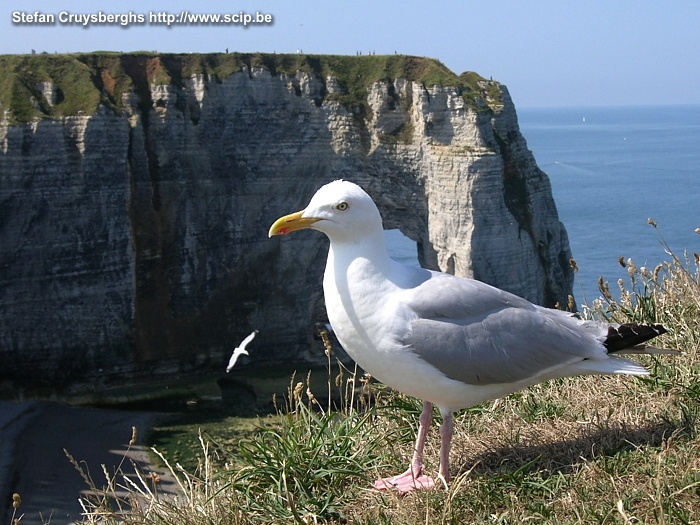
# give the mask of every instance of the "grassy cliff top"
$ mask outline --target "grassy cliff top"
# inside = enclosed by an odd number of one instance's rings
[[[429,86],[440,85],[459,89],[467,102],[474,106],[478,98],[498,101],[500,93],[496,82],[490,82],[485,90],[484,78],[473,72],[456,75],[436,59],[399,55],[375,55],[355,56],[253,53],[179,54],[94,52],[86,54],[60,54],[6,55],[0,56],[0,111],[11,110],[10,122],[15,123],[26,122],[38,118],[94,113],[101,103],[118,111],[122,106],[122,95],[132,90],[140,94],[148,93],[148,87],[151,83],[182,85],[182,79],[197,74],[212,75],[221,80],[245,68],[264,68],[274,75],[286,74],[294,75],[299,71],[316,75],[323,81],[329,76],[334,76],[347,92],[344,103],[358,102],[366,97],[367,87],[378,81],[402,78]],[[52,82],[55,89],[55,99],[52,106],[42,95],[39,87],[42,82]]]

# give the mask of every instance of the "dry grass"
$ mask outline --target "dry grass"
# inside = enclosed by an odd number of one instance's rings
[[[659,344],[684,350],[685,357],[642,357],[653,372],[652,378],[592,377],[552,381],[457,415],[452,460],[454,478],[449,488],[401,496],[368,490],[375,476],[404,469],[411,455],[420,403],[376,386],[374,407],[361,406],[346,389],[344,409],[335,413],[316,404],[301,385],[290,389],[287,406],[275,421],[261,420],[260,434],[241,443],[240,450],[212,451],[210,443],[201,438],[201,464],[196,474],[168,465],[181,490],[175,495],[158,494],[148,477],[109,479],[106,490],[93,485],[93,496],[84,500],[86,523],[163,524],[353,523],[358,524],[397,524],[532,523],[571,524],[700,523],[700,329],[700,278],[698,254],[681,258],[669,253],[672,260],[651,271],[624,262],[630,273],[629,285],[622,284],[618,300],[602,282],[602,297],[583,313],[612,320],[645,320],[665,323],[672,331],[658,339]],[[439,438],[434,427],[426,449],[428,471],[436,472]],[[213,466],[213,454],[224,454],[225,466]],[[127,490],[127,497],[116,497],[117,485]],[[328,384],[347,385],[346,376],[337,383],[332,376]]]
[[[480,413],[462,413],[456,424],[457,433],[453,441],[453,473],[457,474],[449,491],[422,501],[423,494],[401,498],[367,493],[365,502],[357,506],[363,512],[350,521],[356,523],[522,523],[526,521],[541,523],[627,523],[617,509],[620,500],[630,522],[653,523],[692,523],[691,517],[700,513],[698,486],[700,482],[700,443],[696,437],[698,408],[672,394],[653,391],[643,384],[621,378],[588,378],[557,381],[535,387],[497,402]],[[429,441],[435,448],[428,453],[433,462],[428,469],[436,470],[438,435],[434,430]],[[410,453],[408,444],[394,463],[397,468],[407,463]],[[372,504],[377,512],[369,518],[361,515]]]

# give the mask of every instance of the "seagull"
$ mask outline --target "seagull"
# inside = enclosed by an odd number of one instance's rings
[[[236,362],[241,354],[250,355],[246,349],[247,345],[253,340],[258,332],[258,330],[254,330],[241,342],[239,346],[235,348],[229,361],[226,371],[228,373],[234,366]]]
[[[588,374],[624,374],[646,377],[648,371],[635,362],[617,355],[621,353],[671,353],[676,351],[648,348],[644,342],[667,331],[661,324],[610,324],[581,319],[578,315],[536,305],[522,298],[479,281],[401,264],[389,258],[385,245],[381,216],[374,202],[364,190],[354,183],[339,180],[320,187],[304,210],[281,217],[270,227],[269,236],[283,235],[304,229],[318,230],[331,239],[323,281],[328,318],[340,343],[357,364],[387,386],[424,401],[410,467],[401,474],[377,480],[373,487],[378,490],[393,489],[403,493],[436,487],[437,481],[424,473],[423,453],[434,405],[442,414],[438,480],[446,487],[450,479],[449,456],[455,411],[501,397],[549,379]]]

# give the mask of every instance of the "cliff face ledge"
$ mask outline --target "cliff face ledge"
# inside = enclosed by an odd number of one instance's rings
[[[104,93],[94,111],[71,115],[55,115],[72,91],[58,80],[35,79],[32,111],[45,111],[45,116],[20,123],[5,102],[0,127],[0,354],[3,380],[35,379],[61,384],[92,377],[107,380],[125,375],[168,373],[221,365],[235,345],[254,328],[260,330],[254,352],[256,361],[318,360],[313,341],[314,323],[324,317],[321,278],[328,243],[322,235],[307,231],[282,239],[267,239],[267,228],[279,215],[302,208],[320,185],[340,177],[360,183],[377,201],[388,228],[398,228],[418,244],[419,258],[425,266],[481,279],[543,304],[565,303],[573,284],[567,235],[558,218],[547,176],[539,170],[518,128],[515,110],[504,85],[480,80],[476,91],[466,96],[463,86],[427,85],[408,74],[369,82],[358,99],[354,85],[326,68],[321,57],[314,71],[289,72],[245,64],[224,78],[208,72],[172,75],[161,83],[151,61],[120,59],[131,85],[119,92],[115,73],[92,65],[91,77]],[[348,65],[364,57],[344,57]],[[177,63],[174,56],[158,59]]]

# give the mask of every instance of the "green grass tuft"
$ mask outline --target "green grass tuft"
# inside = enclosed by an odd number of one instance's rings
[[[273,520],[306,522],[308,516],[318,519],[343,519],[346,499],[357,493],[368,473],[376,469],[380,463],[379,454],[379,437],[372,434],[368,420],[373,418],[373,411],[358,412],[351,410],[336,412],[319,411],[310,392],[308,404],[302,401],[301,382],[289,390],[291,402],[286,412],[278,419],[264,425],[258,435],[241,442],[237,450],[231,450],[231,465],[237,465],[231,482],[232,488],[246,495],[252,505],[251,512],[266,515]]]

